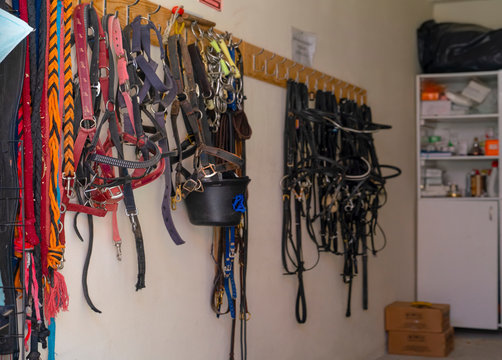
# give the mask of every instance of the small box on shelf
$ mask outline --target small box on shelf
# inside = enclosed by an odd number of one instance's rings
[[[490,92],[491,90],[490,88],[480,82],[475,80],[471,80],[466,87],[462,90],[462,95],[478,103],[482,103],[486,98]]]
[[[485,140],[485,155],[488,156],[497,156],[499,153],[499,140],[497,139],[489,139]]]
[[[449,189],[449,186],[445,185],[429,185],[424,187],[421,191],[421,196],[424,197],[446,197],[448,193]]]
[[[451,114],[452,105],[451,101],[447,100],[438,100],[434,101],[422,101],[421,104],[421,114],[424,115],[447,115]]]

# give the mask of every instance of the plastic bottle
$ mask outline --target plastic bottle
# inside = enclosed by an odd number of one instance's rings
[[[478,138],[476,137],[475,136],[474,141],[469,155],[472,155],[477,156],[482,155],[482,154]]]
[[[489,197],[493,198],[497,197],[498,193],[497,188],[497,181],[496,181],[498,173],[498,161],[493,161],[492,163],[492,167],[490,173],[488,177],[487,191]]]
[[[479,170],[475,169],[473,175],[471,175],[471,197],[480,197],[481,195],[481,175]]]

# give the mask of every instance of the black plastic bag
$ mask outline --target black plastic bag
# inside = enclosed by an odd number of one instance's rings
[[[502,29],[494,30],[477,25],[472,24],[450,23],[436,23],[433,19],[423,23],[417,31],[419,61],[424,73],[430,73],[474,71],[485,71],[502,69]]]

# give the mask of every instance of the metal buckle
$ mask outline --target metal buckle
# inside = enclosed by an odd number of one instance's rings
[[[89,197],[88,202],[90,206],[96,209],[105,210],[106,210],[106,202],[96,201]]]
[[[120,92],[124,93],[125,92],[129,92],[130,88],[130,84],[129,80],[126,80],[125,83],[121,84],[119,84],[119,88]]]
[[[134,59],[138,56],[142,55],[143,54],[143,50],[139,50],[141,51],[132,51],[128,54],[130,55],[132,59]]]
[[[200,180],[196,181],[190,178],[183,184],[182,189],[189,193],[201,187],[202,185],[200,182]]]
[[[123,194],[121,187],[118,185],[115,186],[106,188],[106,192],[108,193],[110,197],[109,198],[110,200],[114,200],[122,198]]]
[[[209,178],[217,174],[214,164],[210,164],[206,166],[201,168],[201,172],[203,173],[205,178]],[[206,170],[210,170],[212,172],[208,173],[206,172]]]
[[[102,78],[107,78],[109,77],[109,73],[110,71],[109,67],[100,67],[99,70],[99,77]]]

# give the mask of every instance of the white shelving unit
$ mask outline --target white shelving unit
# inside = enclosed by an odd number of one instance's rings
[[[500,150],[497,156],[442,155],[421,153],[425,137],[437,135],[454,142],[467,141],[470,150],[475,136],[482,140],[487,132],[494,132],[499,139],[502,128],[502,71],[435,74],[418,75],[416,85],[417,111],[416,115],[417,131],[418,220],[417,261],[417,300],[451,304],[451,326],[484,329],[498,329],[500,322],[500,248],[499,235],[501,231],[500,211],[502,203],[502,197],[466,197],[465,192],[468,185],[467,176],[473,170],[490,169],[493,161],[497,159],[502,166]],[[485,101],[465,114],[447,114],[425,115],[421,113],[421,86],[426,81],[433,81],[446,87],[448,91],[459,92],[473,79],[477,79],[492,89]],[[442,169],[444,184],[457,184],[463,197],[428,197],[424,196],[425,182],[424,175],[427,168]],[[501,180],[497,181],[496,187],[501,195]]]

